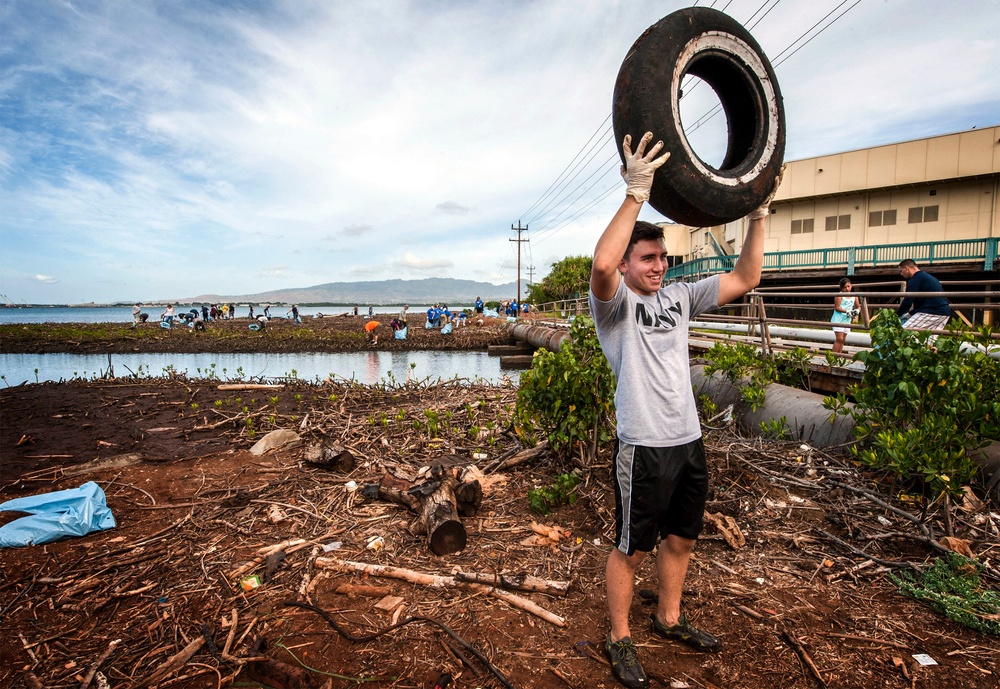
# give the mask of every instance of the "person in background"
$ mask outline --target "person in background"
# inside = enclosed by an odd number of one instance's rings
[[[223,303],[221,307],[221,320],[228,320],[229,316],[229,306],[227,303]]]
[[[252,320],[255,318],[254,313],[254,309],[253,304],[249,304],[249,312],[248,317]]]
[[[440,310],[440,324],[442,327],[448,324],[452,321],[452,313],[446,304],[443,304]]]
[[[229,318],[232,319],[236,319],[237,315],[236,314],[236,307],[235,303],[230,303],[229,306]]]
[[[175,314],[174,308],[172,304],[168,304],[168,305],[164,311],[161,315],[161,321],[165,321],[169,323],[172,327]]]
[[[266,304],[263,312],[263,316],[267,319],[270,319],[269,308],[269,303],[267,306]]]
[[[301,323],[301,320],[297,304],[293,304],[291,308],[286,312],[286,316],[291,314],[295,323]]]
[[[943,289],[939,281],[931,275],[921,270],[912,259],[905,259],[898,264],[899,273],[907,280],[905,292],[941,292],[941,297],[904,297],[897,309],[897,313],[903,322],[905,329],[921,329],[944,330],[950,320],[951,308],[949,300],[943,296]]]
[[[483,315],[484,306],[484,302],[481,297],[477,296],[475,302],[475,312],[479,315]]]
[[[358,316],[359,312],[359,308],[358,305],[355,305],[353,309],[353,314],[354,316]]]
[[[374,320],[369,320],[364,327],[365,331],[368,336],[369,342],[373,345],[378,345],[378,339],[377,328],[379,327],[380,323]]]
[[[840,294],[834,298],[834,310],[830,321],[835,324],[849,324],[856,314],[855,307],[855,298]],[[851,332],[849,328],[834,325],[832,329],[835,335],[835,341],[831,351],[838,354],[842,353],[847,334]],[[852,284],[850,279],[845,277],[839,281],[839,287],[842,293],[852,292]]]
[[[205,322],[209,320],[209,309],[207,305],[203,304],[201,308],[202,318]]]
[[[406,318],[409,306],[405,304],[401,309],[396,320],[400,321],[405,328],[407,318]]]
[[[141,307],[140,303],[135,303],[132,309],[132,313],[133,321],[131,329],[136,329],[141,323]]]
[[[702,527],[709,484],[701,428],[691,384],[687,326],[693,317],[742,297],[760,282],[767,208],[780,180],[780,175],[770,196],[751,214],[742,250],[732,272],[692,282],[663,283],[668,256],[661,226],[637,220],[644,201],[648,201],[656,170],[666,162],[669,154],[656,157],[664,143],[658,142],[646,153],[652,134],[647,132],[632,153],[630,135],[623,139],[625,198],[598,241],[593,256],[589,299],[599,341],[616,378],[617,441],[611,476],[615,491],[615,545],[606,562],[607,603],[611,629],[603,646],[615,677],[628,688],[644,688],[650,686],[631,637],[629,617],[637,568],[651,551],[656,550],[657,606],[649,620],[651,632],[662,637],[681,641],[699,651],[719,651],[722,645],[715,636],[692,625],[680,608],[689,561]]]

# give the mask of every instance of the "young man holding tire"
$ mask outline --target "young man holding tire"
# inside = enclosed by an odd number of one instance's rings
[[[628,621],[636,570],[648,552],[657,549],[658,606],[650,618],[651,631],[662,637],[679,640],[700,651],[717,652],[722,646],[714,636],[693,626],[681,611],[681,595],[692,550],[702,528],[708,481],[700,424],[691,387],[688,347],[688,322],[695,316],[741,297],[759,284],[763,258],[764,222],[773,193],[749,217],[749,228],[734,271],[695,282],[662,285],[668,262],[662,227],[636,220],[643,203],[648,201],[655,171],[667,161],[670,153],[655,157],[664,144],[661,140],[645,153],[653,134],[646,132],[633,155],[630,135],[624,138],[626,198],[595,246],[589,301],[602,347],[616,376],[617,443],[613,471],[616,502],[616,546],[607,560],[606,577],[610,631],[605,646],[615,677],[627,687],[648,687],[648,680],[638,660]]]

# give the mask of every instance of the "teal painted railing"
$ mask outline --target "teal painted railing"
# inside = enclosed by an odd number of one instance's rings
[[[982,261],[984,271],[992,271],[1000,256],[1000,238],[993,237],[977,239],[848,247],[765,253],[763,267],[765,271],[804,269],[847,268],[847,275],[854,275],[856,268],[895,265],[904,259],[911,258],[919,264],[928,265],[958,261]],[[670,269],[665,277],[668,281],[731,271],[737,255],[708,257],[685,262]]]

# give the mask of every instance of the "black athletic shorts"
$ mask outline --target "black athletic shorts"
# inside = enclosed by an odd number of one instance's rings
[[[616,499],[616,547],[628,556],[637,551],[651,552],[660,540],[671,534],[695,541],[702,530],[704,508],[708,491],[708,475],[703,443],[700,438],[684,445],[672,447],[646,447],[617,442],[613,476]]]

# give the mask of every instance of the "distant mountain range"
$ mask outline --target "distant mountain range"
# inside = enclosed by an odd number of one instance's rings
[[[290,288],[251,294],[205,294],[172,300],[181,303],[257,303],[365,305],[427,304],[438,303],[471,304],[478,295],[487,301],[511,299],[517,296],[517,282],[511,282],[498,285],[490,283],[448,278],[428,278],[419,280],[392,279],[379,281],[335,282],[300,288]],[[522,281],[521,294],[523,298],[527,293],[527,281]]]

